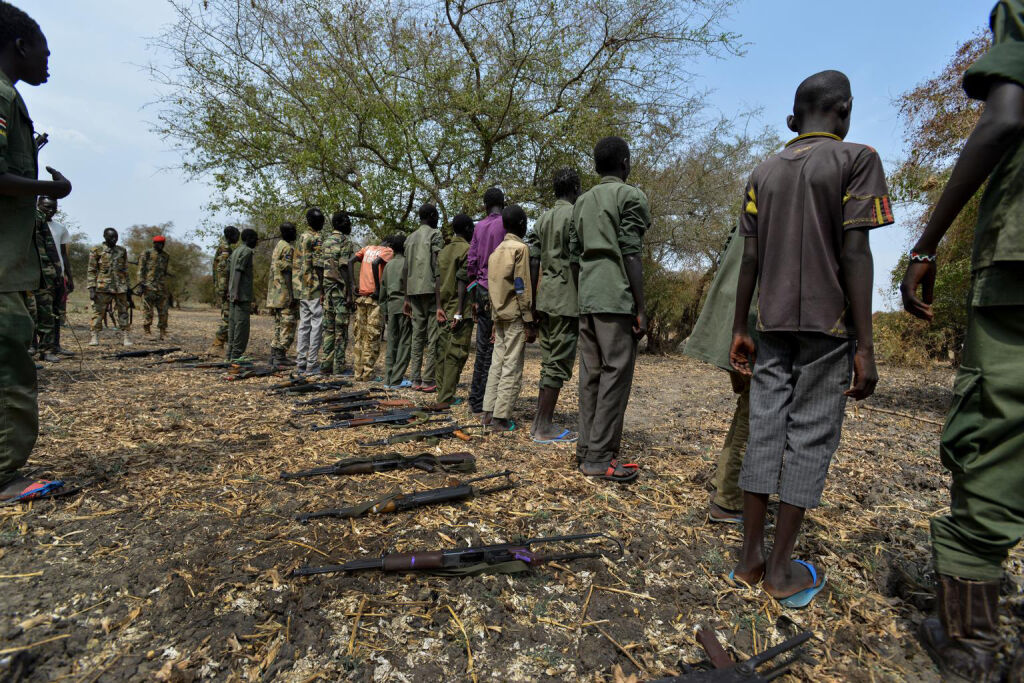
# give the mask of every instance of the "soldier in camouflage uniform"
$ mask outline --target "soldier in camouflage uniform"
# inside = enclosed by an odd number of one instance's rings
[[[286,352],[293,342],[295,337],[298,309],[298,302],[293,293],[293,270],[297,229],[293,223],[285,222],[279,228],[280,239],[275,248],[272,255],[268,280],[266,306],[273,314],[275,323],[270,362],[271,366],[290,365],[295,364],[286,357]]]
[[[319,355],[322,341],[323,321],[323,276],[321,250],[324,237],[322,231],[326,219],[319,208],[313,207],[306,212],[306,221],[309,228],[299,239],[295,252],[295,261],[293,269],[293,291],[298,302],[299,316],[296,362],[298,371],[312,375],[320,373]]]
[[[143,298],[144,310],[144,333],[150,334],[155,309],[157,315],[159,339],[164,340],[167,328],[170,297],[167,284],[169,257],[164,250],[166,240],[163,235],[153,236],[153,248],[144,252],[140,259],[138,271],[138,281]]]
[[[321,265],[324,275],[324,328],[321,367],[322,374],[342,374],[345,369],[345,357],[348,338],[349,314],[353,307],[351,273],[348,266],[354,251],[350,240],[351,222],[346,211],[337,211],[330,217],[333,230],[325,239],[321,249]]]
[[[213,261],[213,277],[215,297],[220,306],[221,321],[216,333],[214,342],[211,348],[211,353],[218,355],[224,350],[228,335],[228,329],[230,306],[228,294],[229,280],[229,262],[230,256],[239,241],[239,230],[234,226],[228,226],[223,230],[223,235],[216,249]]]
[[[39,255],[42,276],[40,288],[31,293],[35,304],[31,308],[35,325],[38,351],[40,360],[51,362],[58,362],[56,332],[58,322],[55,315],[54,303],[58,288],[58,282],[62,281],[63,276],[60,256],[47,223],[45,215],[37,209],[34,232],[35,247]]]
[[[131,346],[129,335],[130,326],[129,317],[129,288],[127,268],[127,253],[125,248],[117,245],[118,233],[114,228],[106,228],[103,233],[104,243],[95,247],[91,250],[88,263],[87,280],[90,299],[95,306],[91,326],[90,346],[99,346],[99,333],[102,329],[103,317],[108,303],[112,301],[115,305],[118,327],[122,332],[122,341],[124,346]]]

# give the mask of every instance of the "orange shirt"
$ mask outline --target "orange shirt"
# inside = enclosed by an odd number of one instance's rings
[[[354,255],[355,259],[363,263],[359,270],[358,296],[368,296],[374,293],[375,287],[372,265],[378,258],[384,262],[379,266],[378,278],[383,269],[383,265],[392,259],[393,253],[392,248],[376,245],[369,245],[361,249]]]

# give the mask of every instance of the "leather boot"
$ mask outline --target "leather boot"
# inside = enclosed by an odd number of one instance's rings
[[[271,347],[271,351],[270,355],[269,364],[270,366],[275,368],[280,366],[279,360],[280,356],[278,349]]]
[[[920,635],[926,650],[939,667],[945,681],[964,681],[974,683],[987,683],[999,680],[994,660],[1000,648],[997,611],[1000,581],[973,581],[939,574],[938,578],[937,605],[939,616],[927,619],[921,624]]]

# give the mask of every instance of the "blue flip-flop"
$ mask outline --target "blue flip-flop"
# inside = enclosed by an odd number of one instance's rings
[[[556,437],[549,439],[542,439],[534,437],[532,441],[542,444],[567,443],[575,443],[578,439],[578,435],[573,433],[570,429],[566,429]],[[571,435],[571,438],[565,438]]]
[[[782,598],[776,598],[777,602],[781,605],[788,608],[799,609],[807,607],[816,595],[824,588],[826,581],[826,576],[822,574],[819,581],[819,576],[816,569],[811,563],[796,559],[794,561],[803,566],[809,571],[814,585],[789,596]]]
[[[751,584],[747,584],[746,582],[735,577],[735,570],[730,570],[730,571],[727,577],[728,581],[735,586],[743,585],[744,586],[751,586]],[[752,585],[756,585],[760,584],[764,576],[763,572],[760,578]]]

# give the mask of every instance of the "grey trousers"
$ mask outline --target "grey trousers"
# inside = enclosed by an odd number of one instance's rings
[[[579,438],[577,442],[577,458],[581,461],[604,464],[617,457],[619,453],[624,417],[631,389],[638,343],[632,335],[633,316],[613,314],[586,314],[579,318]]]
[[[850,385],[855,345],[851,340],[812,333],[768,332],[759,335],[750,396],[750,433],[739,484],[744,491],[763,494],[778,493],[780,501],[802,508],[818,507],[832,456],[839,444],[846,403],[844,392]]]
[[[314,368],[319,367],[319,354],[322,342],[323,328],[323,306],[319,299],[299,300],[299,320],[297,334],[297,347],[296,362],[299,367],[305,367]]]

